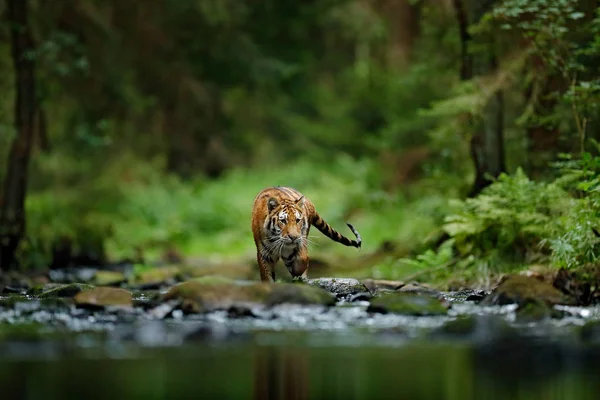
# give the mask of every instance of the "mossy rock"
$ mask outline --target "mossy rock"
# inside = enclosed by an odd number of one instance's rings
[[[306,282],[309,285],[321,288],[339,296],[344,296],[356,294],[358,293],[369,292],[368,288],[363,283],[356,279],[350,278],[319,278],[315,279],[311,279]]]
[[[535,322],[550,318],[560,318],[564,315],[561,311],[557,310],[538,299],[534,300],[528,300],[523,304],[520,305],[516,311],[516,321],[526,323],[531,322]]]
[[[422,316],[429,315],[447,315],[447,308],[441,301],[434,297],[413,293],[388,293],[372,299],[370,304],[367,310],[371,312],[388,313]]]
[[[90,289],[77,294],[74,299],[76,305],[83,307],[98,307],[115,306],[132,307],[132,293],[122,288],[102,287],[95,287],[97,288]]]
[[[572,299],[568,297],[551,285],[536,278],[518,275],[510,275],[503,280],[481,303],[483,305],[502,305],[515,303],[521,305],[525,304],[532,301],[534,302],[541,301],[549,306],[557,304],[564,304],[571,305],[575,303]]]
[[[194,313],[207,312],[220,309],[227,309],[238,306],[271,306],[284,303],[331,305],[335,304],[335,300],[327,291],[306,285],[285,283],[275,283],[271,284],[255,283],[243,284],[232,282],[220,282],[213,280],[201,281],[191,280],[174,286],[164,295],[164,300],[178,299],[183,301],[183,309],[187,312]]]
[[[164,267],[158,267],[145,269],[142,271],[137,272],[133,278],[132,283],[141,284],[160,283],[173,280],[178,281],[181,275],[182,275],[181,268],[177,266],[166,266]]]
[[[117,271],[112,271],[98,270],[94,276],[93,283],[98,286],[115,286],[128,281],[124,273]]]
[[[230,278],[219,275],[206,275],[208,276],[204,276],[191,279],[190,281],[204,284],[209,285],[232,284],[234,284],[237,282],[235,280]]]
[[[46,290],[37,296],[41,299],[55,297],[66,297],[71,298],[82,292],[93,289],[95,287],[92,285],[80,283],[73,283],[71,284],[67,284],[61,285],[52,289]]]

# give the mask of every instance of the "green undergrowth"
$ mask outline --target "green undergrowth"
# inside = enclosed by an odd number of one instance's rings
[[[450,285],[456,282],[488,286],[501,274],[523,270],[535,265],[550,269],[566,268],[575,269],[598,262],[600,249],[600,157],[585,153],[579,160],[570,157],[555,164],[559,176],[551,182],[539,182],[529,179],[520,168],[513,175],[503,174],[491,185],[474,198],[451,201],[450,210],[441,227],[446,234],[446,240],[437,247],[429,248],[411,257],[388,257],[372,268],[372,273],[376,278],[418,280]]]
[[[417,246],[441,223],[448,204],[447,198],[441,194],[424,190],[410,198],[402,194],[381,191],[381,172],[374,160],[358,160],[345,156],[337,156],[326,165],[306,159],[283,165],[251,169],[233,169],[217,180],[199,179],[187,181],[160,172],[160,163],[150,163],[127,157],[108,165],[98,177],[77,185],[53,185],[47,190],[34,191],[27,199],[28,237],[21,250],[21,258],[26,266],[43,267],[49,263],[52,246],[66,237],[73,241],[75,251],[88,249],[106,253],[108,260],[132,258],[141,250],[147,260],[156,259],[169,248],[175,248],[185,256],[225,260],[253,258],[254,246],[250,226],[252,204],[257,193],[265,187],[283,185],[295,187],[310,198],[326,221],[345,235],[353,237],[344,222],[351,222],[363,236],[362,252],[334,243],[315,229],[311,231],[311,256],[334,256],[354,258],[376,251],[384,242],[393,242],[408,251]]]

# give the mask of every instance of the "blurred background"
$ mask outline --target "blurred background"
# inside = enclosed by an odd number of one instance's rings
[[[321,264],[330,266],[326,273],[396,278],[459,258],[460,271],[487,271],[498,264],[520,266],[549,260],[558,265],[580,265],[595,257],[597,242],[589,225],[597,220],[595,191],[598,106],[599,17],[595,0],[308,0],[304,1],[244,0],[29,0],[2,0],[0,6],[3,23],[0,32],[0,178],[5,236],[15,191],[10,175],[20,169],[9,154],[17,141],[29,157],[25,229],[15,253],[16,263],[24,268],[128,262],[214,262],[252,265],[255,251],[249,228],[253,198],[262,188],[279,184],[295,187],[312,200],[323,218],[346,235],[345,221],[353,223],[365,239],[360,255],[315,233],[312,254],[317,275]],[[32,133],[25,136],[15,117],[16,103],[29,113]],[[20,21],[31,41],[16,43],[10,28]],[[16,50],[25,61],[14,65]]]

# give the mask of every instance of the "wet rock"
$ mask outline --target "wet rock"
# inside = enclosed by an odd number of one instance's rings
[[[372,279],[366,279],[362,281],[362,282],[372,294],[380,290],[395,291],[405,286],[405,283],[401,281],[382,280]]]
[[[120,288],[104,287],[97,287],[95,288],[78,293],[74,298],[75,304],[81,307],[98,307],[115,306],[132,307],[132,295],[129,291]]]
[[[89,284],[75,283],[70,284],[61,285],[51,289],[45,291],[41,293],[38,297],[42,299],[44,298],[57,297],[73,297],[82,292],[93,289],[95,287]]]
[[[124,273],[117,271],[100,270],[96,272],[93,281],[93,283],[98,286],[117,286],[123,283],[127,282],[127,278],[126,278]]]
[[[444,293],[444,298],[452,302],[461,302],[472,301],[478,303],[484,299],[489,293],[483,290],[477,289],[463,289],[458,291],[452,292]]]
[[[5,286],[0,291],[0,293],[5,294],[3,295],[10,294],[21,294],[23,295],[27,293],[27,290],[24,288],[19,287]]]
[[[350,295],[346,298],[348,302],[367,301],[368,301],[373,297],[371,293],[369,292],[361,292],[363,293],[358,293]]]
[[[441,292],[435,290],[425,285],[417,283],[410,283],[405,285],[398,289],[399,292],[410,293],[422,294],[424,295],[431,296],[439,298],[443,298]]]
[[[520,304],[515,313],[516,321],[523,323],[535,322],[550,318],[560,318],[563,316],[561,312],[548,305],[544,302],[538,299],[527,299],[524,303]]]
[[[356,279],[350,278],[319,278],[315,279],[309,279],[306,284],[320,288],[335,294],[340,297],[366,292],[368,291],[367,287],[362,283]]]
[[[482,301],[481,305],[502,305],[515,303],[521,305],[531,301],[541,301],[550,306],[557,304],[562,304],[569,305],[574,304],[574,301],[566,296],[561,292],[551,285],[535,278],[517,275],[510,275],[503,279],[501,283]]]
[[[168,316],[177,308],[181,306],[181,302],[178,300],[170,300],[158,305],[149,311],[149,315],[155,318],[159,319],[163,319]]]
[[[230,278],[218,275],[207,275],[205,276],[199,277],[191,279],[190,281],[198,282],[204,284],[212,285],[221,284],[235,284],[236,282],[235,280]]]
[[[251,308],[238,305],[233,305],[235,306],[230,307],[227,312],[229,318],[245,318],[250,317],[255,318],[256,314],[253,312]]]
[[[176,282],[180,279],[181,269],[176,266],[165,266],[161,267],[149,268],[142,271],[136,272],[133,278],[133,281],[138,284],[159,284],[165,282]]]
[[[429,315],[447,315],[447,307],[437,298],[416,293],[388,293],[372,299],[367,311],[382,313],[391,313],[420,316]]]
[[[165,300],[178,299],[183,301],[182,308],[185,312],[192,313],[208,312],[215,310],[226,310],[236,306],[244,307],[271,306],[284,303],[334,305],[336,300],[327,292],[322,289],[302,284],[279,283],[267,284],[252,282],[246,284],[191,281],[187,281],[171,288],[164,297]]]
[[[335,300],[333,296],[325,290],[315,287],[303,284],[294,284],[279,283],[275,284],[271,284],[272,287],[270,292],[266,299],[265,303],[269,306],[286,303],[308,305],[314,304],[331,306],[335,305]]]
[[[569,297],[575,299],[577,305],[588,305],[594,301],[597,296],[597,292],[600,287],[600,269],[596,266],[589,266],[577,271],[570,271],[563,268],[557,272],[552,282],[553,286]]]

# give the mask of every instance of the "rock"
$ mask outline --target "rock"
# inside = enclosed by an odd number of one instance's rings
[[[181,269],[177,266],[167,266],[163,267],[148,268],[136,273],[135,274],[133,281],[138,284],[156,284],[169,281],[173,282],[174,281],[176,282],[181,274]]]
[[[90,289],[77,294],[74,299],[76,304],[79,306],[88,307],[98,307],[115,306],[132,307],[132,295],[129,291],[120,288],[104,287],[95,287],[97,288]]]
[[[191,279],[190,281],[197,282],[209,285],[222,284],[235,284],[236,282],[235,280],[230,278],[218,275],[205,275],[207,276],[203,276]]]
[[[183,301],[182,307],[185,312],[192,313],[209,312],[215,310],[228,310],[234,307],[255,307],[259,306],[266,307],[284,303],[305,304],[334,305],[336,300],[327,292],[322,289],[302,284],[280,283],[266,284],[253,282],[245,284],[234,282],[222,283],[214,281],[210,282],[188,281],[172,287],[164,296],[164,300],[178,299]]]
[[[294,284],[278,283],[276,284],[270,284],[272,287],[271,291],[266,299],[266,304],[270,306],[287,303],[307,305],[312,305],[310,304],[333,306],[336,302],[333,296],[325,290],[304,284]]]
[[[67,297],[71,298],[82,292],[93,289],[95,287],[89,284],[77,283],[73,283],[59,286],[45,291],[41,293],[38,297],[42,299],[44,298],[57,297]]]
[[[484,299],[489,293],[482,290],[476,289],[464,289],[457,291],[444,293],[444,298],[449,301],[454,302],[461,302],[472,301],[477,303]]]
[[[350,278],[318,278],[316,279],[309,279],[307,282],[308,285],[315,286],[323,289],[335,294],[340,297],[344,296],[353,295],[359,293],[363,293],[368,291],[367,287],[362,283],[356,279]]]
[[[98,270],[94,276],[93,283],[98,286],[114,286],[119,285],[126,282],[127,280],[124,273],[117,271]]]
[[[597,267],[584,267],[582,271],[569,271],[563,268],[557,272],[552,283],[553,286],[569,297],[575,299],[577,305],[587,306],[594,300],[594,293],[592,289],[597,290],[600,283],[600,272]]]
[[[414,293],[388,293],[372,299],[367,311],[383,313],[391,313],[420,316],[429,315],[447,315],[447,308],[439,299],[430,296]]]
[[[526,323],[540,321],[549,318],[558,318],[562,317],[562,313],[548,305],[544,302],[538,299],[528,299],[522,304],[520,304],[515,313],[517,322]]]
[[[499,285],[480,303],[483,305],[502,305],[515,303],[522,305],[530,301],[541,301],[550,306],[557,304],[565,304],[569,305],[574,304],[574,301],[566,296],[551,285],[535,278],[517,275],[510,275],[503,279]]]
[[[399,292],[412,293],[422,294],[424,295],[433,296],[439,298],[443,298],[443,296],[440,292],[430,288],[424,285],[416,283],[410,283],[405,285],[398,289]]]
[[[366,279],[362,281],[362,282],[372,294],[380,290],[384,290],[395,291],[405,286],[405,283],[401,281],[382,280],[372,279]]]

